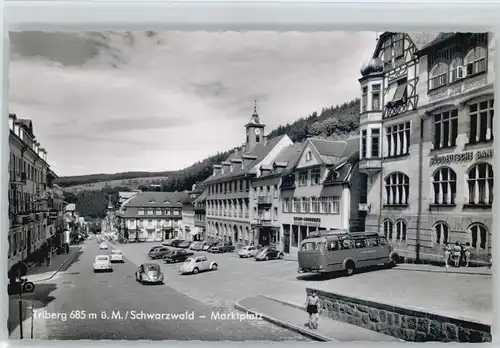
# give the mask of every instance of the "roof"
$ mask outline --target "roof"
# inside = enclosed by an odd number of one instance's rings
[[[294,143],[284,148],[279,152],[275,158],[274,163],[279,165],[274,167],[272,171],[270,171],[267,175],[263,175],[262,178],[270,177],[278,175],[281,175],[287,171],[287,169],[294,167],[300,156],[301,150],[304,143]],[[281,165],[286,165],[283,168]]]
[[[434,40],[437,36],[441,34],[440,32],[432,32],[405,32],[410,38],[414,44],[417,50],[420,50]],[[393,32],[385,32],[381,34],[374,51],[373,57],[377,57],[381,48],[381,46],[384,41],[384,37],[394,34]]]
[[[265,143],[261,143],[256,145],[254,149],[250,152],[245,151],[241,151],[235,152],[228,157],[224,162],[229,162],[233,159],[241,158],[246,155],[247,156],[253,156],[256,158],[254,160],[250,160],[246,163],[244,167],[237,165],[233,167],[233,171],[226,173],[217,175],[213,175],[208,178],[204,181],[204,184],[215,182],[224,181],[231,178],[246,174],[256,174],[252,169],[265,158],[278,143],[287,135],[285,134],[270,139]]]
[[[182,203],[188,196],[188,191],[181,191],[179,192],[142,192],[140,193],[125,204],[125,208],[137,207],[150,208],[182,207]]]
[[[199,203],[206,200],[207,195],[207,191],[206,190],[202,192],[194,201],[194,203]]]
[[[314,138],[309,138],[308,140],[313,146],[316,149],[322,160],[326,165],[336,165],[345,161],[351,156],[359,151],[359,136],[348,139],[344,141],[337,141],[324,139]]]

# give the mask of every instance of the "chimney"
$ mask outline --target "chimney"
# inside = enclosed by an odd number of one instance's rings
[[[213,165],[213,176],[216,176],[221,174],[222,170],[222,166],[220,165]]]
[[[10,113],[9,116],[9,127],[11,131],[14,131],[14,126],[16,119],[17,119],[16,114]]]
[[[243,168],[250,164],[258,158],[255,156],[247,155],[243,155],[242,158],[242,164]]]
[[[221,172],[225,173],[229,173],[231,170],[231,163],[226,161],[225,161],[221,163],[222,165],[223,171]]]

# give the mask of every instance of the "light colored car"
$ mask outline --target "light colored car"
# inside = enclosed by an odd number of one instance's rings
[[[106,242],[102,242],[100,245],[100,249],[103,250],[107,250],[108,248],[108,246]]]
[[[94,272],[106,271],[110,272],[113,270],[111,264],[110,256],[106,255],[99,255],[95,257],[95,262],[94,260],[93,268]]]
[[[112,250],[110,254],[110,258],[111,262],[119,262],[123,263],[124,262],[123,258],[123,254],[122,251],[118,250],[114,249],[116,250]]]
[[[254,246],[243,246],[238,252],[238,256],[239,254],[240,258],[247,258],[252,257],[257,253],[258,249]]]
[[[191,257],[186,260],[180,268],[179,271],[181,274],[190,273],[196,274],[201,271],[216,270],[218,269],[218,263],[208,260],[206,256],[197,256],[195,257]]]
[[[149,283],[164,284],[164,276],[159,265],[155,263],[146,263],[140,265],[135,273],[136,280],[142,284]]]
[[[202,242],[195,241],[197,242],[193,242],[190,246],[189,249],[192,250],[200,250],[200,247]]]

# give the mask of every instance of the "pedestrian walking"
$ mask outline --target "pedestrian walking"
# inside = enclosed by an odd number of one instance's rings
[[[451,251],[451,249],[448,243],[446,241],[444,248],[444,259],[446,268],[449,268],[449,264],[448,263],[450,259]]]
[[[471,247],[469,242],[466,242],[464,248],[463,246],[464,257],[465,267],[468,267],[469,265],[470,260],[471,256]]]
[[[315,290],[313,290],[311,294],[307,296],[306,301],[306,310],[309,315],[309,317],[308,326],[313,329],[317,329],[318,325],[318,319],[320,306],[319,303],[319,298]]]

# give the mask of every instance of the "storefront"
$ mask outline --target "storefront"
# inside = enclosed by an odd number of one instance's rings
[[[283,249],[285,253],[296,255],[299,249],[301,242],[310,235],[315,232],[330,229],[324,226],[321,226],[322,222],[321,217],[313,217],[291,216],[290,215],[291,221],[285,221],[286,218],[283,219]]]

